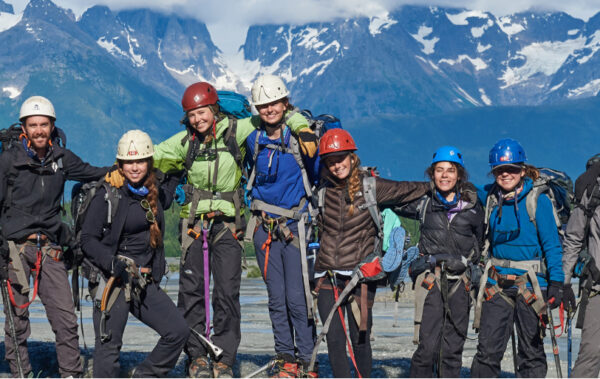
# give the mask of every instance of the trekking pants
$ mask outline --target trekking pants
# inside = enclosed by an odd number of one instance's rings
[[[460,377],[460,372],[462,365],[462,354],[468,328],[470,305],[470,296],[461,279],[457,289],[448,299],[450,313],[444,321],[444,306],[440,289],[436,283],[427,294],[424,305],[422,321],[419,333],[419,344],[411,360],[410,377],[434,377],[434,367],[441,368],[441,377]],[[456,280],[448,280],[449,291],[456,284]],[[440,348],[441,350],[441,364],[440,361]]]
[[[292,244],[278,239],[271,242],[267,267],[267,274],[265,279],[265,261],[266,251],[262,249],[263,243],[267,240],[268,234],[260,225],[254,235],[254,245],[258,264],[261,271],[267,287],[269,313],[272,324],[276,353],[285,353],[295,357],[295,347],[298,352],[297,356],[304,361],[310,361],[316,338],[315,323],[308,319],[305,295],[302,277],[301,256],[299,249]],[[297,221],[287,225],[294,236],[298,236]]]
[[[590,297],[585,313],[585,317],[581,335],[581,341],[578,356],[570,377],[592,377],[597,378],[600,372],[600,347],[599,343],[600,339],[600,295]]]
[[[80,357],[77,318],[74,309],[71,291],[64,263],[45,256],[42,262],[38,280],[38,296],[44,306],[48,320],[56,338],[56,350],[59,372],[62,377],[71,376],[78,377],[83,373]],[[32,370],[27,349],[27,339],[31,334],[28,308],[18,309],[13,306],[13,316],[17,337],[23,372],[26,377]],[[36,273],[31,271],[35,266],[38,248],[30,244],[16,244],[18,250],[24,249],[20,256],[25,276],[28,279]],[[21,305],[28,302],[33,293],[33,285],[30,289],[29,294],[21,295],[20,288],[12,261],[9,265],[9,277],[12,284],[14,298],[17,305]],[[18,376],[15,346],[12,338],[5,338],[5,357],[8,362],[13,376]],[[5,319],[5,336],[11,336],[8,317]],[[4,309],[5,315],[8,310]]]
[[[348,315],[347,320],[345,322],[346,326],[349,330],[351,343],[357,366],[361,376],[366,378],[371,376],[372,362],[372,350],[370,340],[372,325],[372,307],[369,307],[368,312],[367,328],[366,332],[360,332],[358,323],[353,315],[351,303],[346,300],[340,306],[343,316]],[[334,377],[352,377],[350,363],[348,358],[346,334],[341,322],[338,310],[332,319],[326,338],[327,343],[329,360]],[[325,285],[319,289],[317,305],[323,324],[330,313],[335,302],[334,292],[329,285]],[[376,290],[376,284],[372,282],[368,284],[367,300],[370,305],[374,301]],[[355,302],[360,299],[361,291],[361,286],[359,283],[350,293],[348,297],[353,296]],[[338,295],[343,291],[345,282],[338,277]]]
[[[522,296],[517,296],[517,288],[510,288],[502,291],[517,304],[514,307],[502,298],[501,294],[497,293],[488,301],[483,301],[477,350],[472,364],[471,373],[472,377],[498,377],[501,369],[501,361],[512,333],[513,322],[518,336],[517,377],[545,377],[547,370],[546,356],[544,351],[543,338],[539,335],[542,331],[539,324],[539,318],[531,306],[527,305]]]
[[[227,229],[215,243],[211,241],[226,227],[222,222],[214,223],[208,236],[209,248],[209,269],[213,277],[212,306],[212,330],[211,341],[224,350],[221,362],[233,367],[241,338],[241,312],[240,308],[241,260],[242,249],[239,243]],[[185,259],[180,268],[178,306],[183,312],[187,324],[200,334],[205,334],[206,324],[204,284],[203,240],[201,236],[188,247]],[[208,352],[199,338],[192,333],[185,347],[185,351],[191,361],[200,356],[207,356]]]
[[[165,377],[175,366],[190,332],[180,311],[158,284],[153,282],[146,285],[140,296],[139,301],[132,297],[129,303],[125,301],[125,293],[122,287],[116,300],[108,312],[106,319],[106,330],[110,335],[110,339],[106,342],[102,342],[100,338],[100,325],[101,313],[99,305],[94,306],[93,317],[95,336],[95,346],[93,368],[93,377],[120,377],[119,353],[123,344],[122,340],[129,313],[150,327],[161,336],[154,348],[142,363],[136,367],[135,377]]]

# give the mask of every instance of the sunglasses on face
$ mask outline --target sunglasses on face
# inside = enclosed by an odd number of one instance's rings
[[[146,211],[145,215],[148,222],[152,224],[156,222],[155,216],[151,209],[150,205],[147,199],[142,199],[140,202],[141,207]]]
[[[507,165],[505,166],[501,166],[493,169],[492,172],[494,176],[498,176],[504,173],[513,174],[518,174],[522,171],[522,167],[518,166],[511,166]]]

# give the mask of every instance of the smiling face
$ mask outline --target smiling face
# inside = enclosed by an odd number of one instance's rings
[[[262,121],[270,125],[275,125],[279,123],[283,118],[288,105],[287,97],[273,102],[261,105],[257,105],[256,108]]]
[[[508,192],[514,190],[518,186],[522,179],[525,174],[524,168],[520,166],[510,165],[502,165],[504,166],[495,167],[492,171],[493,174],[497,183],[503,191]]]
[[[352,163],[353,163],[351,159],[350,154],[344,155],[326,156],[324,162],[327,168],[333,176],[340,180],[344,180],[350,175]]]
[[[31,143],[31,147],[39,153],[44,152],[48,146],[51,134],[54,127],[50,118],[46,116],[30,116],[25,119],[22,128],[23,132]]]
[[[458,180],[458,171],[456,165],[450,162],[445,161],[441,161],[436,163],[434,167],[433,174],[434,183],[438,191],[442,194],[447,194],[454,193],[455,188]]]
[[[210,129],[212,127],[215,120],[214,115],[211,109],[207,106],[203,107],[196,108],[187,112],[187,116],[191,126],[195,129],[201,134],[206,134]]]
[[[123,174],[128,181],[132,184],[136,184],[144,179],[148,171],[148,159],[144,159],[140,160],[122,161],[120,166]]]

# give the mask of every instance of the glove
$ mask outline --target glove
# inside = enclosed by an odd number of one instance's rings
[[[550,302],[554,297],[554,301],[551,304],[551,309],[554,309],[558,307],[562,301],[563,297],[563,283],[555,281],[550,281],[550,285],[548,286],[547,293],[547,301]]]
[[[582,175],[580,175],[577,179],[575,183],[575,197],[577,202],[580,202],[586,190],[589,197],[594,186],[597,182],[597,179],[600,175],[600,163],[597,163],[589,167]]]
[[[112,266],[111,275],[117,278],[119,278],[124,282],[128,281],[127,280],[126,273],[127,265],[124,261],[119,259],[115,257],[112,262]]]
[[[576,307],[576,302],[575,295],[573,291],[571,283],[563,286],[563,303],[565,304],[565,308],[569,311],[571,312],[575,311]]]
[[[302,153],[310,158],[314,157],[316,153],[318,147],[318,143],[317,138],[315,134],[311,129],[307,127],[300,130],[298,134],[298,138]]]
[[[117,166],[113,165],[110,170],[109,170],[105,176],[105,181],[113,187],[117,188],[121,188],[125,182],[125,178],[119,170]]]

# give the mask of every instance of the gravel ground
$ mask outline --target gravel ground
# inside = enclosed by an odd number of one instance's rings
[[[408,284],[398,303],[394,301],[392,292],[386,288],[380,288],[374,308],[373,345],[373,377],[408,377],[411,357],[416,347],[412,344],[413,328],[413,293]],[[271,326],[268,314],[266,289],[262,279],[246,279],[242,281],[241,297],[242,301],[242,338],[234,373],[239,376],[246,376],[269,361],[274,353]],[[54,345],[54,336],[46,319],[42,304],[38,299],[30,306],[32,335],[29,341],[30,358],[36,376],[45,377],[57,377],[58,373]],[[158,339],[158,335],[136,319],[130,316],[125,333],[124,344],[121,354],[122,377],[126,375],[138,364],[142,361]],[[87,377],[91,376],[93,345],[93,328],[91,316],[91,302],[83,301],[83,326],[87,348],[84,345],[80,330],[80,344]],[[469,376],[472,358],[476,351],[476,340],[467,340],[464,348],[462,376]],[[328,378],[332,375],[327,356],[326,343],[323,342],[319,352],[320,376]],[[502,377],[514,377],[511,348],[509,342],[502,364]],[[557,377],[549,337],[545,338],[548,363],[548,377]],[[567,341],[566,332],[559,340],[559,347],[561,354],[563,375],[567,373]],[[167,292],[175,302],[177,294],[177,273],[173,273],[166,286]],[[173,377],[184,377],[184,360],[182,355],[176,367],[169,375]],[[579,347],[580,330],[573,328],[573,362]],[[9,377],[9,369],[5,360],[0,360],[0,377]],[[4,342],[0,346],[0,354],[4,357]],[[468,337],[475,339],[476,335],[470,329]],[[4,323],[4,314],[2,312],[0,322]]]

